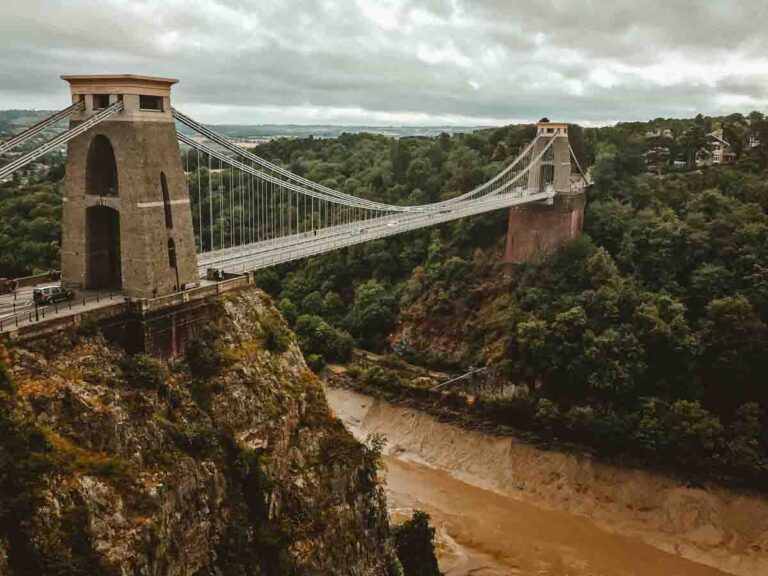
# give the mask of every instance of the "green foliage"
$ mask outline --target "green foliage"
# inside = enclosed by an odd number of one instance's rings
[[[365,346],[376,349],[394,325],[397,300],[396,295],[389,289],[374,279],[356,287],[354,300],[345,322],[352,334]]]
[[[0,185],[0,277],[17,277],[60,268],[61,193],[58,185],[52,180],[47,180],[47,175],[40,181],[33,177],[29,183],[13,188],[8,188]]]
[[[319,355],[330,361],[343,361],[349,358],[353,345],[352,337],[347,332],[333,327],[319,316],[304,314],[297,319],[294,329],[298,339],[300,347],[306,352]]]
[[[428,229],[377,240],[258,273],[255,282],[274,298],[314,366],[345,359],[352,344],[384,352],[399,322],[438,339],[439,347],[396,338],[397,351],[418,362],[453,366],[484,363],[500,376],[520,386],[521,394],[506,401],[479,399],[475,408],[498,422],[577,438],[606,451],[630,450],[660,458],[731,470],[745,477],[760,478],[766,459],[765,427],[754,433],[768,403],[764,375],[768,370],[768,210],[768,122],[760,112],[719,118],[663,119],[591,129],[570,128],[571,146],[585,169],[591,166],[594,182],[585,216],[585,235],[545,260],[517,266],[507,279],[492,261],[506,230],[506,213],[501,210]],[[260,147],[258,154],[313,180],[371,200],[396,204],[428,203],[455,197],[498,173],[534,136],[533,126],[512,126],[451,136],[394,139],[368,134],[345,134],[336,139],[275,139]],[[56,182],[61,173],[53,169],[42,177],[0,186],[0,276],[56,266],[60,197]],[[696,172],[675,172],[671,164],[678,156],[690,160],[709,132],[721,126],[739,158],[735,167],[708,167]],[[214,334],[203,334],[186,352],[201,402],[211,394],[208,379],[226,360]],[[202,190],[199,200],[208,205],[207,191],[240,186],[231,170],[210,171],[189,154],[191,187]],[[403,388],[394,370],[377,368],[360,373],[362,384],[391,392]],[[229,220],[214,203],[213,230],[196,231],[204,243],[239,224]],[[286,346],[281,324],[264,327],[264,347],[277,352]],[[648,175],[643,157],[660,145],[669,149],[669,157]],[[645,137],[650,129],[671,130],[672,136]],[[445,349],[451,338],[464,344],[459,353]],[[748,149],[749,136],[758,136],[761,145]]]
[[[440,576],[434,548],[434,539],[435,529],[430,526],[430,517],[426,512],[415,510],[411,518],[393,529],[398,558],[403,568],[404,576]]]
[[[325,359],[322,355],[316,354],[310,354],[306,356],[306,361],[308,366],[313,372],[317,373],[324,368],[326,363]]]
[[[277,303],[278,308],[285,319],[289,325],[294,325],[298,317],[299,313],[297,308],[292,301],[288,298],[283,298]]]
[[[10,393],[14,392],[14,389],[10,375],[7,369],[4,364],[0,360],[0,392]]]
[[[166,389],[165,376],[165,370],[163,364],[157,359],[151,356],[144,354],[136,354],[127,357],[123,363],[122,369],[125,377],[129,384],[138,388],[160,391]]]
[[[219,433],[212,427],[204,425],[195,425],[187,423],[172,422],[162,418],[158,418],[160,425],[167,431],[174,442],[178,447],[194,457],[200,458],[210,456],[220,445],[220,440]]]
[[[290,334],[287,328],[279,318],[271,314],[261,319],[262,337],[262,342],[265,349],[273,353],[282,353],[287,351],[291,342]]]
[[[202,378],[214,375],[219,368],[223,363],[223,359],[218,346],[218,339],[221,333],[219,329],[212,325],[206,325],[199,338],[195,338],[190,341],[184,353],[189,369],[193,376]]]
[[[271,269],[259,270],[255,277],[255,285],[272,296],[278,295],[280,288],[280,279],[274,270]]]
[[[765,375],[768,370],[768,356],[765,351],[768,340],[768,326],[757,314],[750,302],[745,297],[728,297],[712,300],[707,307],[701,333],[703,346],[702,361],[708,394],[714,402],[725,402],[732,409],[745,402],[756,400],[764,402],[768,399],[768,391],[765,387]]]
[[[383,461],[383,451],[387,443],[387,439],[385,435],[377,433],[367,435],[365,443],[365,451],[367,463],[370,468],[374,470],[380,469],[384,466]]]

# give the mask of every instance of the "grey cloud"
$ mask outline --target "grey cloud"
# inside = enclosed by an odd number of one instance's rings
[[[720,92],[740,96],[745,96],[760,100],[768,100],[768,80],[766,77],[746,75],[748,76],[728,76],[718,82],[717,87]]]
[[[52,108],[66,103],[66,88],[58,78],[61,73],[131,72],[174,76],[183,80],[175,90],[176,105],[204,109],[216,106],[231,121],[269,121],[253,111],[286,107],[295,110],[296,122],[305,121],[305,109],[343,121],[345,110],[364,110],[376,115],[429,118],[459,117],[498,121],[548,116],[595,123],[670,115],[727,112],[727,96],[739,96],[759,107],[768,105],[768,44],[761,29],[768,16],[764,2],[715,0],[704,3],[692,0],[659,1],[467,0],[164,0],[68,0],[3,0],[0,9],[0,107],[23,107],[25,99],[49,102]],[[736,57],[747,72],[723,69]]]

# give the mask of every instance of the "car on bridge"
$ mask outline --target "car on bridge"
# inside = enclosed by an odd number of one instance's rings
[[[57,302],[70,300],[74,298],[74,291],[58,286],[45,286],[36,288],[33,291],[33,301],[39,305],[49,305]]]

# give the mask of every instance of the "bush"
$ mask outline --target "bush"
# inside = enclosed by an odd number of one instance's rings
[[[270,316],[261,321],[261,326],[263,331],[262,338],[262,342],[265,349],[273,353],[282,353],[288,350],[291,341],[289,333],[286,327],[277,319]]]
[[[308,365],[310,369],[316,373],[323,369],[326,363],[324,358],[322,355],[314,354],[309,354],[306,359]]]
[[[289,325],[294,325],[297,319],[298,315],[298,311],[296,306],[290,299],[286,298],[282,298],[278,303],[278,308],[285,319]]]
[[[165,371],[161,362],[155,358],[145,354],[135,354],[125,359],[122,368],[125,377],[129,384],[140,388],[160,391],[166,387],[165,378]]]
[[[275,296],[280,290],[281,286],[281,282],[279,277],[275,271],[271,269],[266,269],[258,272],[255,278],[255,285],[272,296]]]
[[[0,361],[0,391],[10,392],[14,391],[13,385],[9,374],[4,364]]]
[[[435,529],[430,526],[430,516],[425,512],[416,510],[411,518],[400,525],[394,528],[394,536],[398,557],[403,568],[404,576],[440,576],[434,548],[434,539]]]
[[[401,382],[397,372],[376,366],[371,367],[363,370],[360,374],[360,379],[365,385],[382,390],[393,390],[397,389],[401,386]]]
[[[220,439],[216,430],[210,426],[180,423],[176,423],[163,419],[159,419],[160,423],[169,434],[178,447],[194,457],[204,457],[210,455],[220,444]]]
[[[185,358],[192,374],[198,377],[205,377],[214,375],[223,363],[223,359],[217,347],[217,342],[221,331],[217,328],[209,325],[204,328],[199,338],[195,338],[190,342],[185,351]]]
[[[540,398],[537,402],[534,416],[536,420],[546,428],[551,429],[557,427],[561,420],[561,413],[557,405],[557,404],[546,398]]]
[[[727,447],[727,456],[731,465],[750,474],[765,474],[768,470],[768,453],[762,443],[764,413],[757,403],[748,403],[741,406],[736,412],[736,416],[729,429],[730,437]]]

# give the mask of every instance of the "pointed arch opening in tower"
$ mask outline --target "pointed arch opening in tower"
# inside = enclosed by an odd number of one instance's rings
[[[86,210],[86,287],[90,289],[120,289],[122,285],[120,242],[120,224],[119,213],[114,209],[104,206],[92,206]]]
[[[92,141],[88,152],[86,174],[86,193],[90,195],[105,196],[118,196],[119,189],[117,165],[112,144],[106,136],[99,134]]]

